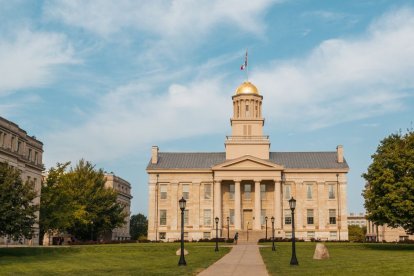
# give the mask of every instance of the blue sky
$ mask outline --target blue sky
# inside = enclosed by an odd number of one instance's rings
[[[76,161],[83,157],[109,172],[113,172],[129,181],[133,188],[132,213],[147,212],[147,177],[145,169],[150,157],[150,146],[158,145],[161,151],[224,151],[224,139],[230,132],[229,118],[232,112],[231,96],[245,76],[240,70],[245,50],[249,48],[249,79],[257,86],[264,98],[265,133],[270,135],[272,151],[333,151],[341,143],[351,170],[348,176],[348,212],[363,212],[362,191],[364,184],[361,174],[365,171],[380,140],[391,133],[411,127],[414,116],[414,4],[410,1],[381,0],[329,1],[273,1],[269,0],[239,1],[232,0],[162,1],[116,0],[84,1],[78,0],[46,1],[0,0],[0,115],[18,124],[30,134],[44,142],[44,161],[47,169],[59,162]]]

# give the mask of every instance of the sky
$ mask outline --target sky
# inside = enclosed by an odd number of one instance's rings
[[[224,0],[171,1],[119,0],[115,1],[53,0],[38,1],[0,0],[0,116],[12,121],[44,143],[44,161],[46,169],[69,160],[74,163],[83,158],[108,172],[112,172],[130,182],[132,186],[132,213],[147,213],[148,179],[145,170],[150,158],[152,145],[158,145],[161,151],[204,152],[223,152],[225,136],[231,133],[229,121],[232,114],[232,95],[246,77],[240,69],[247,48],[249,55],[249,80],[256,85],[263,97],[264,133],[270,135],[271,151],[335,151],[337,145],[343,145],[345,157],[350,167],[348,178],[348,212],[364,212],[362,193],[365,182],[361,175],[365,172],[380,141],[389,134],[412,127],[414,116],[414,7],[413,1],[383,0],[317,1],[313,0],[264,0],[246,1]]]

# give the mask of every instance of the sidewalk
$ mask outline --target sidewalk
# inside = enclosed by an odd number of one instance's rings
[[[252,243],[240,243],[237,245],[233,246],[232,250],[226,255],[215,263],[199,274],[199,276],[219,276],[238,275],[242,276],[246,275],[259,276],[267,276],[268,274],[265,266],[261,256],[259,252],[259,245]]]

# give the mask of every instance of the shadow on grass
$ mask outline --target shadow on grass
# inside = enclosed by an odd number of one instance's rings
[[[395,251],[414,251],[414,244],[396,244],[388,243],[380,244],[376,243],[373,243],[369,244],[363,244],[364,247],[368,249],[376,250]]]
[[[0,248],[0,257],[5,257],[7,256],[11,257],[30,256],[36,256],[40,255],[45,256],[49,255],[66,254],[74,253],[79,250],[75,249],[77,248],[61,247],[60,248],[54,247],[11,247],[7,248]]]

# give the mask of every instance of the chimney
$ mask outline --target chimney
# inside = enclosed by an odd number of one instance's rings
[[[343,147],[342,145],[338,145],[337,148],[337,161],[338,163],[342,163],[344,162],[343,151]]]
[[[157,164],[158,162],[158,150],[159,150],[158,146],[152,146],[152,154],[151,163],[153,164]]]

